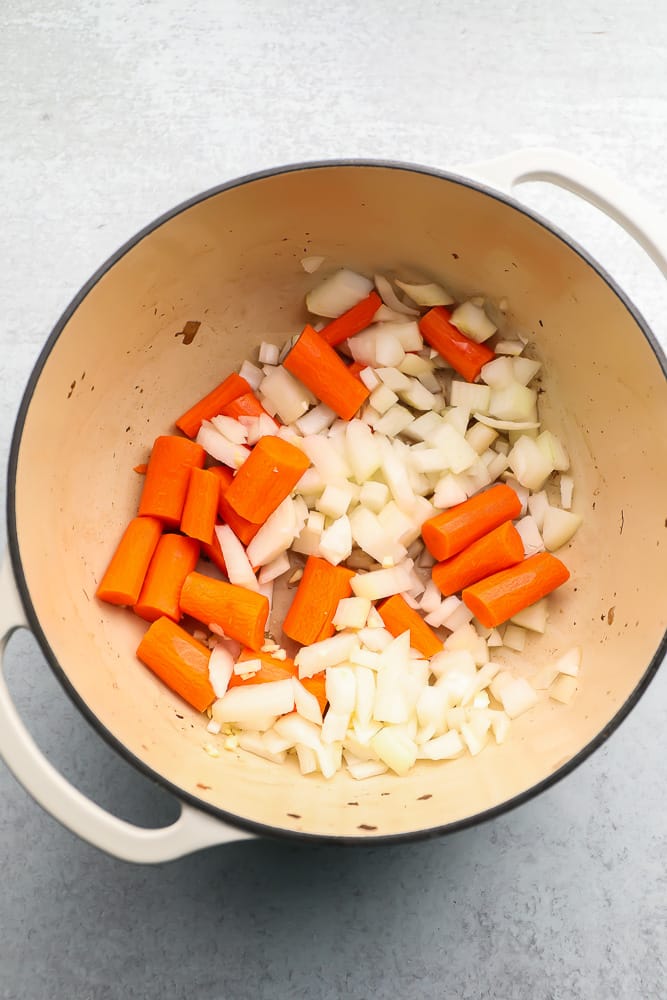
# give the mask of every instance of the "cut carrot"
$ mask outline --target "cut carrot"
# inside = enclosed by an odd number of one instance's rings
[[[324,670],[309,677],[301,679],[301,683],[305,689],[316,697],[321,711],[324,714],[328,702],[326,694],[326,674]]]
[[[170,527],[179,527],[190,479],[190,472],[193,467],[202,468],[205,460],[205,450],[194,442],[175,436],[160,436],[155,440],[149,461],[139,506],[139,515],[157,517]]]
[[[264,642],[264,631],[269,612],[269,602],[265,596],[256,592],[202,575],[193,571],[186,577],[181,594],[181,611],[208,626],[214,625],[221,629],[225,635],[238,641],[252,649],[258,650]]]
[[[230,469],[224,466],[214,466],[209,471],[217,475],[220,481],[220,491],[218,501],[218,513],[223,522],[228,524],[240,540],[247,546],[258,531],[260,526],[251,522],[240,516],[228,502],[226,498],[226,492],[234,477]]]
[[[220,491],[220,480],[216,475],[206,470],[194,467],[191,471],[185,502],[181,519],[181,532],[208,545],[212,544]]]
[[[326,325],[319,334],[330,346],[335,347],[344,341],[365,329],[371,322],[376,313],[382,304],[382,300],[376,291],[371,291],[367,297]]]
[[[204,543],[200,544],[201,554],[204,556],[212,563],[226,576],[227,572],[226,564],[218,538],[214,530],[212,541],[210,544]]]
[[[236,373],[232,373],[219,385],[175,421],[176,426],[189,437],[195,437],[200,429],[202,421],[222,413],[223,408],[233,400],[252,391],[248,382]]]
[[[348,369],[336,352],[310,325],[306,325],[301,335],[285,358],[283,364],[285,368],[305,385],[323,402],[343,419],[351,419],[371,393]]]
[[[449,314],[444,307],[438,306],[429,310],[419,321],[419,328],[424,339],[433,348],[460,374],[469,382],[474,382],[479,376],[482,367],[496,356],[494,351],[484,344],[478,343],[466,336],[451,323]]]
[[[148,568],[162,533],[162,524],[158,519],[150,517],[135,517],[127,526],[96,592],[99,599],[111,604],[133,606],[139,597]]]
[[[428,659],[444,649],[443,643],[426,623],[418,612],[409,606],[403,597],[398,593],[376,604],[377,609],[388,631],[396,637],[409,630],[411,647],[422,653]]]
[[[262,664],[260,669],[244,679],[242,675],[233,673],[229,682],[229,689],[238,686],[258,684],[286,679],[298,676],[298,668],[292,659],[279,660],[267,653],[261,651],[257,652],[250,649],[243,649],[236,662],[241,662],[260,659]]]
[[[263,414],[269,415],[254,393],[250,391],[239,396],[223,407],[220,413],[225,416],[231,417],[237,419],[241,416],[247,416],[254,417]]]
[[[161,537],[150,564],[137,602],[134,607],[135,612],[150,623],[163,616],[179,621],[181,616],[180,605],[180,594],[186,576],[195,569],[199,556],[199,544],[196,540],[176,534],[166,534]]]
[[[570,574],[566,567],[558,558],[547,552],[540,552],[524,560],[517,565],[494,574],[464,589],[461,595],[464,603],[484,627],[493,628],[509,619],[520,611],[544,597],[568,580]]]
[[[304,646],[328,638],[334,634],[335,628],[332,623],[339,601],[352,595],[350,580],[355,575],[353,571],[341,566],[333,566],[325,559],[311,555],[307,560],[302,577],[282,626],[283,633]]]
[[[254,524],[245,518],[240,516],[228,502],[226,496],[226,492],[234,478],[231,470],[224,466],[214,466],[209,471],[217,475],[220,481],[220,491],[218,501],[218,513],[223,522],[228,524],[237,537],[247,546],[257,533],[260,528],[260,524]]]
[[[148,628],[137,649],[137,657],[170,688],[198,711],[203,712],[215,701],[215,693],[209,680],[208,665],[210,650],[169,618],[163,617],[158,619]]]
[[[359,373],[367,367],[368,367],[365,363],[359,362],[353,362],[347,366],[348,372],[361,381],[359,378]]]
[[[259,439],[249,456],[239,469],[225,493],[225,500],[238,514],[255,524],[263,524],[284,499],[288,496],[310,464],[309,460],[299,448],[275,436],[266,436]]]
[[[132,468],[134,469],[132,470],[141,475],[145,475],[148,467],[147,463],[142,463]]]
[[[447,597],[492,574],[521,562],[524,557],[524,549],[521,537],[511,521],[507,521],[486,534],[446,561],[437,563],[432,570],[432,578],[443,595]]]
[[[504,522],[518,517],[521,511],[521,503],[515,491],[505,484],[498,484],[483,492],[475,495],[462,503],[448,509],[424,522],[422,526],[422,537],[430,553],[439,561],[447,559],[456,554]]]

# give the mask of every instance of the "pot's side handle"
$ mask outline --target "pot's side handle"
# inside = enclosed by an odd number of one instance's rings
[[[22,722],[13,703],[3,675],[0,669],[0,754],[16,778],[39,804],[64,826],[94,846],[122,860],[138,863],[155,863],[169,861],[205,847],[245,839],[252,836],[183,803],[180,816],[172,825],[158,829],[145,829],[119,819],[98,806],[75,788],[53,767],[40,751]],[[0,570],[0,659],[3,655],[9,636],[17,629],[28,625],[13,575],[9,559],[6,555]]]
[[[585,199],[621,225],[650,256],[663,273],[667,275],[667,226],[659,213],[630,187],[605,171],[569,153],[550,148],[530,148],[516,151],[492,160],[473,165],[466,170],[466,174],[510,194],[515,186],[529,181],[543,181],[555,184]]]

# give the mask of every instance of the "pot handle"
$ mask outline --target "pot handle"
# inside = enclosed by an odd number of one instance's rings
[[[516,151],[482,163],[476,164],[466,170],[468,175],[510,194],[515,186],[530,181],[546,181],[563,188],[581,197],[602,211],[624,228],[648,254],[663,273],[667,275],[667,228],[660,214],[645,200],[627,185],[601,169],[572,154],[553,148],[529,148]]]
[[[93,802],[75,788],[51,765],[38,748],[16,711],[3,675],[0,669],[0,755],[19,782],[44,809],[64,826],[94,846],[122,860],[138,863],[156,863],[172,860],[205,847],[246,839],[252,836],[186,804],[181,804],[181,815],[172,825],[158,829],[146,829],[117,818]],[[29,626],[18,592],[9,558],[6,554],[0,570],[0,659],[2,659],[8,638],[17,629]]]

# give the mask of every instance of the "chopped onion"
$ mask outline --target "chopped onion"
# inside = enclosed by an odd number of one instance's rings
[[[546,629],[547,621],[548,605],[547,598],[543,598],[512,616],[512,621],[517,624],[532,631],[544,633]]]
[[[492,397],[492,390],[486,385],[455,380],[451,384],[450,399],[451,406],[461,406],[466,407],[469,411],[475,410],[481,413],[488,411]]]
[[[545,546],[550,551],[555,551],[570,541],[582,522],[581,516],[571,512],[550,506],[545,510],[542,532]]]
[[[306,413],[315,400],[311,393],[283,367],[279,366],[264,378],[260,386],[259,391],[264,400],[270,402],[283,424],[291,424]]]
[[[556,661],[555,666],[559,673],[568,675],[574,677],[578,675],[581,664],[582,651],[580,647],[573,647],[564,654]]]
[[[303,436],[318,434],[329,428],[336,418],[336,413],[323,403],[320,403],[305,414],[296,421],[296,426]]]
[[[526,634],[526,630],[510,622],[506,627],[503,634],[503,645],[518,652],[522,652],[525,648]]]
[[[242,749],[246,751],[275,763],[283,764],[286,759],[286,751],[276,753],[270,750],[267,746],[261,733],[245,730],[238,735],[238,744]]]
[[[248,360],[244,360],[239,370],[239,375],[246,380],[253,390],[257,390],[262,380],[263,376],[262,370]]]
[[[401,566],[383,569],[352,577],[350,582],[355,596],[364,597],[374,601],[403,592],[411,587],[411,580],[409,572]]]
[[[572,476],[568,475],[560,475],[560,485],[561,507],[566,510],[570,509],[572,505],[574,486],[574,480]]]
[[[228,525],[219,525],[214,528],[222,553],[227,573],[230,583],[259,592],[259,585],[243,545]]]
[[[528,498],[527,504],[530,514],[533,518],[537,527],[540,532],[544,522],[544,518],[546,511],[549,506],[547,495],[545,491],[539,491],[531,494]]]
[[[242,724],[247,721],[262,717],[280,716],[292,711],[294,707],[294,692],[291,678],[286,680],[266,682],[267,683],[235,687],[227,691],[223,697],[214,703],[212,710],[213,718],[220,723],[230,722]]]
[[[294,691],[296,712],[304,719],[318,726],[322,724],[322,712],[317,698],[303,686],[297,678],[293,678]],[[297,740],[294,742],[305,742],[302,740]]]
[[[411,770],[417,758],[418,749],[416,743],[407,737],[399,727],[390,725],[383,728],[372,740],[372,745],[381,760],[398,775],[404,776]]]
[[[233,443],[223,436],[210,421],[205,420],[202,423],[195,441],[212,457],[223,464],[233,469],[237,469],[245,462],[251,451],[242,444]]]
[[[316,502],[315,506],[322,514],[335,519],[341,517],[346,514],[353,499],[354,493],[349,487],[345,487],[332,484],[328,484],[325,488],[322,494]]]
[[[515,380],[515,373],[511,357],[497,357],[483,366],[479,375],[487,385],[494,389],[504,388]]]
[[[301,648],[295,656],[295,662],[299,670],[299,678],[309,677],[320,672],[328,667],[336,665],[348,660],[352,651],[358,644],[355,635],[351,633],[343,632],[335,636]]]
[[[389,499],[389,491],[387,486],[383,483],[373,481],[369,480],[365,480],[362,484],[359,499],[361,505],[376,514],[385,507]]]
[[[455,309],[451,316],[451,323],[471,339],[479,343],[486,341],[495,333],[497,328],[491,321],[482,308],[471,301],[463,303]]]
[[[533,555],[544,550],[545,546],[535,519],[531,515],[527,515],[517,521],[515,526],[522,540],[526,557]]]
[[[389,280],[381,274],[375,274],[374,279],[376,288],[383,301],[389,308],[395,312],[411,316],[419,316],[419,310],[407,305],[400,300],[396,294]]]
[[[342,268],[319,284],[306,295],[306,305],[310,313],[328,318],[333,318],[337,317],[351,308],[369,295],[373,287],[373,283],[365,277],[346,268]]]
[[[561,472],[566,472],[570,466],[569,457],[561,441],[549,430],[546,430],[537,436],[536,442],[543,451],[545,456],[552,466],[554,470]]]
[[[350,521],[347,515],[343,515],[332,522],[330,526],[325,529],[321,536],[319,546],[320,554],[333,565],[337,565],[349,557],[352,550],[352,537]]]
[[[438,760],[453,759],[461,755],[465,750],[465,746],[458,732],[451,730],[442,735],[425,743],[420,747],[418,755],[421,759]]]
[[[339,599],[332,621],[335,628],[339,629],[360,629],[365,627],[371,608],[371,603],[369,599],[355,597]]]
[[[514,677],[510,672],[500,672],[491,683],[491,691],[493,695],[502,705],[504,710],[511,720],[516,718],[535,705],[538,699],[537,695],[534,689],[524,677]]]
[[[291,569],[289,558],[285,551],[270,562],[262,566],[258,576],[259,585],[264,584],[276,579]]]
[[[491,390],[490,402],[487,408],[490,415],[498,420],[517,421],[535,421],[537,395],[536,391],[520,384],[518,381],[513,381],[503,387]],[[481,412],[484,407],[477,407]]]
[[[278,345],[268,342],[261,342],[258,353],[258,360],[261,365],[270,365],[274,366],[278,365],[280,353],[280,349]]]
[[[509,465],[521,485],[531,490],[540,490],[553,469],[551,464],[535,441],[523,434],[516,442],[508,456]]]
[[[417,284],[404,282],[395,278],[395,284],[411,298],[417,305],[427,307],[451,305],[455,300],[441,285],[434,283]]]
[[[306,273],[313,273],[318,270],[321,265],[325,260],[325,256],[314,255],[310,255],[301,259],[300,263]]]
[[[577,690],[577,681],[575,677],[564,674],[560,674],[553,683],[549,690],[549,697],[564,704],[569,704]]]
[[[273,561],[289,548],[293,541],[301,531],[306,518],[297,517],[297,509],[295,501],[288,496],[268,518],[248,545],[246,553],[251,566],[263,566]]]
[[[398,395],[390,389],[386,385],[381,383],[371,393],[369,400],[370,405],[380,414],[384,414],[398,402]]]
[[[234,657],[224,643],[217,643],[211,652],[208,664],[209,679],[212,687],[217,698],[222,698],[226,693],[234,668]]]
[[[514,377],[516,381],[525,386],[533,379],[541,367],[541,363],[525,357],[513,358]]]

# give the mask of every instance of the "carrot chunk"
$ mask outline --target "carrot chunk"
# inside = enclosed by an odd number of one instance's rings
[[[111,604],[133,606],[139,597],[146,574],[162,533],[162,524],[158,519],[151,517],[136,517],[129,522],[96,592],[99,599]]]
[[[569,579],[569,571],[558,558],[547,552],[540,552],[524,560],[519,564],[494,574],[464,589],[462,593],[463,601],[485,628],[493,628],[507,620],[525,608],[544,597]]]
[[[283,363],[285,368],[311,390],[316,396],[343,419],[348,420],[352,418],[371,393],[359,379],[349,372],[348,368],[335,351],[311,326],[307,325],[294,346],[285,358]]]
[[[215,693],[210,682],[208,672],[209,650],[167,616],[158,619],[148,628],[137,649],[137,657],[171,689],[197,710],[203,712],[215,699]]]

